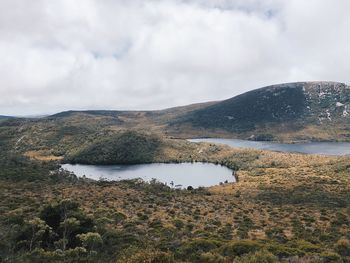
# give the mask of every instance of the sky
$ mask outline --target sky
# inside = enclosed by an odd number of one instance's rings
[[[207,101],[226,99],[247,91],[272,84],[299,81],[329,80],[350,83],[350,0],[147,0],[34,0],[0,0],[0,115],[25,115],[48,114],[66,110],[92,109],[151,110]]]

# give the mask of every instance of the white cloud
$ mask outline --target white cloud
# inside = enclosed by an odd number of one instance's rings
[[[156,109],[197,102],[229,98],[242,92],[274,83],[305,80],[332,80],[350,83],[350,77],[348,73],[350,52],[349,40],[350,18],[347,14],[350,4],[349,0],[292,0],[288,1],[276,0],[152,0],[148,1],[134,0],[78,0],[38,1],[30,2],[23,0],[3,0],[0,4],[0,114],[28,114],[52,112],[70,109]]]

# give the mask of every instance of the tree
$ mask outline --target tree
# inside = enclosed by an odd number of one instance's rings
[[[46,222],[54,231],[57,231],[60,226],[61,222],[70,217],[72,213],[75,213],[79,211],[79,205],[75,202],[72,201],[68,199],[65,199],[60,202],[55,204],[51,204],[47,206],[42,210],[40,214],[40,218]]]
[[[29,247],[29,251],[33,251],[31,250],[37,246],[35,245],[40,245],[43,239],[47,233],[52,233],[52,229],[42,220],[41,219],[36,217],[36,218],[33,219],[28,221],[27,223],[30,229],[30,233]]]
[[[70,236],[72,232],[76,230],[79,226],[80,225],[80,221],[73,217],[69,217],[71,218],[66,218],[60,225],[62,229],[62,241],[61,239],[62,246],[62,250],[65,251],[70,240]]]
[[[98,247],[102,245],[103,241],[101,236],[99,233],[89,232],[85,234],[80,234],[76,236],[81,240],[81,241],[84,247],[91,252],[91,251],[95,251]]]
[[[23,228],[25,224],[24,220],[23,209],[16,209],[6,213],[7,223],[7,235],[6,239],[8,240],[6,243],[7,246],[9,251],[13,251],[17,249],[18,245],[17,242],[21,239],[21,235],[23,231]]]
[[[52,229],[57,235],[57,238],[54,244],[63,250],[65,250],[76,247],[78,246],[80,242],[76,236],[83,233],[92,232],[95,230],[95,225],[93,219],[85,214],[79,207],[79,204],[75,202],[68,199],[64,199],[58,203],[51,204],[47,206],[41,211],[40,215],[40,219],[44,220]]]

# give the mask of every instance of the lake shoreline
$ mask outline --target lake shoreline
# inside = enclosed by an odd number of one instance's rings
[[[150,182],[154,179],[159,182],[176,189],[182,189],[204,187],[209,187],[226,183],[233,183],[238,182],[234,171],[224,165],[206,162],[188,162],[184,163],[160,163],[138,164],[130,165],[126,164],[110,165],[95,165],[73,164],[62,164],[60,168],[73,173],[80,178],[86,178],[97,181],[101,180],[114,181],[131,180],[140,179],[146,182]]]
[[[332,141],[306,142],[282,143],[271,141],[264,141],[246,140],[238,139],[216,138],[210,138],[198,138],[188,139],[187,141],[194,143],[198,143],[203,142],[207,143],[220,144],[235,148],[247,149],[260,150],[270,151],[286,153],[307,154],[312,154],[330,156],[342,156],[350,154],[350,142],[336,142]]]
[[[189,140],[211,139],[223,139],[242,140],[256,142],[267,142],[285,144],[291,144],[310,143],[316,143],[321,142],[328,143],[326,142],[333,143],[331,142],[340,143],[350,143],[350,140],[335,140],[337,139],[329,140],[324,140],[320,139],[312,140],[256,140],[247,138],[243,138],[226,136],[221,137],[207,136],[194,136],[196,137],[186,138],[178,138],[174,137],[173,139],[183,139],[188,141]]]

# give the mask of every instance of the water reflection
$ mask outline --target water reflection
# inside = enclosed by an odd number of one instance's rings
[[[186,188],[189,186],[196,188],[200,186],[208,187],[209,186],[217,185],[222,182],[235,182],[235,178],[232,174],[232,171],[226,167],[207,163],[178,163],[164,164],[155,163],[151,164],[131,165],[79,165],[65,164],[61,167],[74,173],[80,177],[84,176],[96,180],[103,178],[109,180],[116,180],[135,179],[140,178],[145,181],[149,181],[155,179],[168,185],[175,188]]]
[[[188,141],[195,142],[202,142],[219,143],[228,145],[234,147],[247,148],[251,148],[255,149],[276,151],[287,152],[294,152],[310,154],[333,155],[345,155],[350,154],[350,142],[315,142],[303,143],[287,144],[271,142],[263,141],[254,141],[234,139],[207,138],[202,139],[192,139]]]

